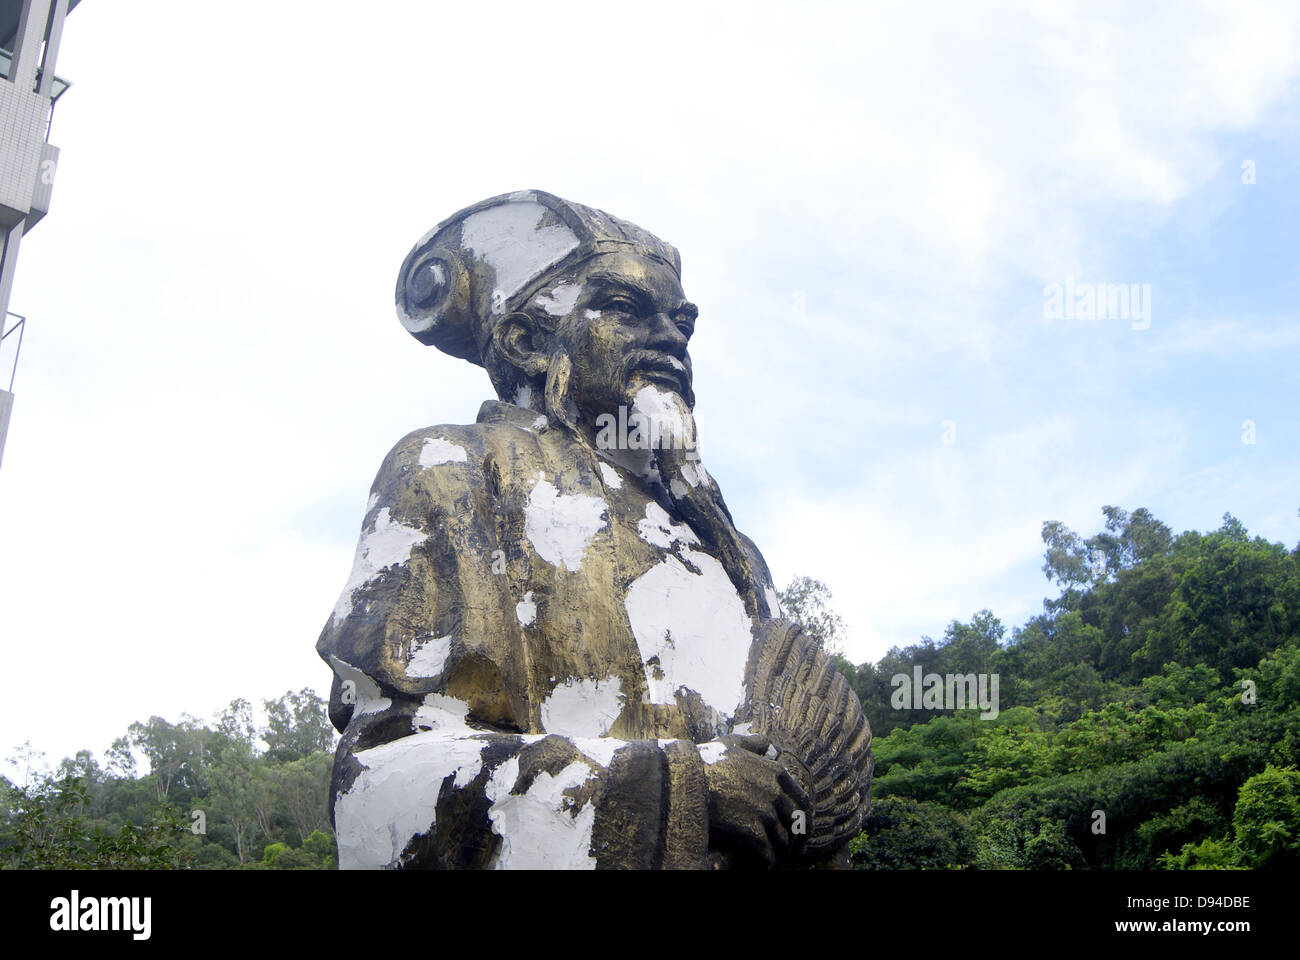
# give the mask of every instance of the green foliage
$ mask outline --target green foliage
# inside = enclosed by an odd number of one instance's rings
[[[1193,847],[1194,838],[1221,835],[1228,828],[1227,817],[1219,807],[1200,796],[1194,796],[1187,802],[1176,806],[1166,812],[1155,815],[1138,826],[1137,833],[1147,851]],[[1155,859],[1161,863],[1172,854],[1166,852]]]
[[[296,848],[283,844],[274,844],[267,847],[263,859],[264,864],[271,869],[284,870],[328,870],[337,868],[337,860],[334,841],[331,836],[321,831],[313,831],[301,847]]]
[[[58,778],[43,778],[32,785],[20,788],[7,783],[6,812],[11,839],[2,852],[5,869],[180,869],[188,866],[191,860],[182,843],[187,826],[167,804],[155,804],[145,825],[125,824],[114,833],[88,826],[83,813],[91,800],[83,778],[66,773]]]
[[[1045,573],[1062,588],[1044,611],[1007,635],[991,611],[980,611],[967,623],[952,621],[940,642],[928,638],[847,671],[876,733],[874,801],[887,812],[856,841],[855,862],[907,862],[883,836],[908,836],[898,823],[900,804],[909,800],[965,818],[959,836],[974,849],[969,861],[977,867],[1005,869],[1217,869],[1293,865],[1300,851],[1297,770],[1300,765],[1300,544],[1293,552],[1250,535],[1230,514],[1216,532],[1174,534],[1146,511],[1105,507],[1105,530],[1086,539],[1057,522],[1044,523]],[[927,673],[998,673],[1002,710],[996,721],[932,710],[895,709],[890,702],[894,675],[910,676],[915,666]]]
[[[969,769],[975,741],[979,734],[979,720],[944,716],[876,740],[873,749],[876,765],[873,780],[873,794],[877,799],[897,795],[919,800],[943,803],[950,802],[958,783]]]
[[[214,870],[229,869],[235,869],[240,866],[238,858],[218,842],[196,842],[193,846],[193,858],[192,865],[194,869]]]
[[[88,750],[62,761],[54,774],[41,773],[40,755],[28,745],[10,759],[24,785],[19,787],[0,777],[0,865],[19,868],[228,869],[232,868],[335,869],[337,865],[328,812],[332,735],[322,733],[329,726],[324,702],[307,690],[268,702],[270,724],[259,730],[247,700],[235,699],[209,726],[188,715],[175,724],[157,716],[133,725],[112,743],[103,767]],[[148,773],[138,775],[136,754],[148,763]]]
[[[971,752],[968,772],[956,784],[964,805],[973,805],[985,801],[1004,789],[1048,776],[1052,769],[1049,735],[1042,730],[1033,711],[1022,706],[1002,713],[995,722],[981,724]]]
[[[267,865],[272,869],[285,870],[312,870],[329,869],[320,860],[301,848],[288,848]]]
[[[1269,763],[1263,772],[1247,780],[1241,788],[1233,816],[1236,846],[1241,852],[1246,865],[1254,868],[1294,866],[1300,862],[1300,772],[1293,768],[1280,769]]]
[[[306,844],[312,835],[326,833],[331,829],[328,813],[329,788],[333,759],[330,753],[318,752],[283,765],[280,770],[279,791],[284,815],[288,818],[300,843]]]
[[[268,718],[268,724],[262,735],[268,747],[267,754],[277,760],[284,761],[298,760],[320,752],[332,750],[335,732],[328,718],[326,703],[308,687],[296,693],[291,691],[276,700],[263,700]]]
[[[968,823],[965,817],[940,805],[907,798],[890,797],[874,803],[863,830],[850,844],[851,861],[855,869],[947,869],[962,868],[970,864],[973,850]]]
[[[1241,853],[1232,840],[1207,838],[1199,843],[1185,843],[1178,854],[1166,853],[1157,859],[1161,868],[1171,870],[1219,870],[1248,869],[1240,865]]]
[[[1170,530],[1142,507],[1130,515],[1118,507],[1106,506],[1102,510],[1106,520],[1105,531],[1085,540],[1057,521],[1050,521],[1043,524],[1042,538],[1047,547],[1043,569],[1048,578],[1067,588],[1080,585],[1104,583],[1115,578],[1119,572],[1165,555],[1170,551],[1173,542]]]
[[[333,836],[320,830],[315,830],[303,841],[302,849],[314,857],[321,864],[324,869],[337,869],[337,853]]]
[[[1061,822],[1047,818],[1015,818],[991,822],[978,832],[976,862],[980,869],[1027,870],[1067,870],[1079,868],[1085,865],[1082,853]]]

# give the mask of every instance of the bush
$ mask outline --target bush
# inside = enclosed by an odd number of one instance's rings
[[[1300,772],[1293,768],[1279,768],[1269,764],[1262,773],[1250,778],[1241,787],[1233,818],[1237,844],[1247,865],[1253,868],[1291,866],[1300,862]]]
[[[1208,838],[1197,844],[1190,843],[1184,844],[1179,854],[1167,852],[1158,858],[1159,865],[1165,870],[1216,870],[1247,869],[1240,865],[1241,853],[1232,840]]]
[[[901,797],[889,797],[873,803],[863,831],[850,842],[851,861],[855,869],[942,869],[967,867],[970,863],[972,851],[966,817],[939,805]]]

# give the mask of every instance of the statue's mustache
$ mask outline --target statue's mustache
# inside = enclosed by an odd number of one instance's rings
[[[687,409],[683,412],[689,421],[693,421],[694,396],[689,365],[666,351],[641,349],[628,352],[617,366],[612,379],[619,385],[627,386],[636,374],[657,373],[669,380]],[[574,360],[566,349],[558,348],[551,354],[542,395],[543,411],[557,423],[565,425],[571,432],[578,433],[579,405],[577,393],[577,380],[574,376]]]
[[[628,353],[619,367],[621,379],[626,383],[634,374],[650,372],[663,374],[671,378],[680,386],[683,397],[692,408],[694,401],[691,368],[680,358],[668,352],[660,350],[635,350]]]

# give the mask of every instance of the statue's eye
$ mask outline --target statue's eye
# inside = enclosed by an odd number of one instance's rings
[[[637,312],[637,305],[631,298],[624,296],[614,296],[604,300],[602,309],[618,312],[632,314]]]

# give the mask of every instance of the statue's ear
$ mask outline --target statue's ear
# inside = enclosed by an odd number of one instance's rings
[[[549,353],[549,330],[530,314],[524,311],[515,311],[501,318],[496,325],[492,336],[494,348],[499,356],[531,379],[545,375]]]

